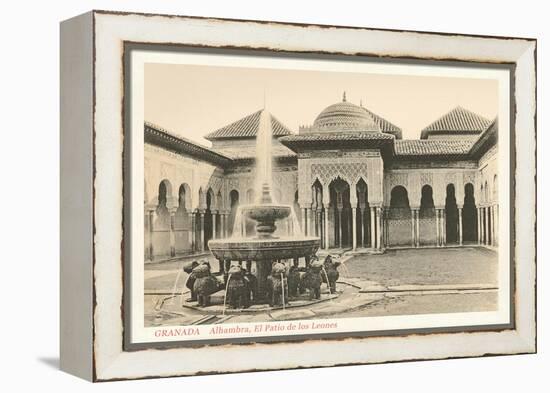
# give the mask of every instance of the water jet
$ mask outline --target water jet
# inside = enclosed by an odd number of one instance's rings
[[[208,244],[210,251],[220,262],[221,267],[229,265],[231,261],[251,261],[255,263],[256,271],[258,298],[260,302],[266,302],[267,278],[270,273],[273,262],[282,260],[304,258],[308,260],[316,253],[320,245],[320,237],[304,236],[299,230],[298,225],[294,225],[295,215],[291,206],[278,203],[273,200],[271,189],[272,180],[271,149],[272,137],[271,116],[264,108],[260,116],[260,123],[257,137],[256,180],[257,188],[262,189],[255,203],[243,206],[236,212],[243,216],[236,219],[236,227],[231,238],[210,240]],[[256,235],[247,237],[239,226],[242,218],[250,219],[255,222]],[[277,222],[290,218],[294,220],[287,227],[293,231],[283,236],[276,236]]]

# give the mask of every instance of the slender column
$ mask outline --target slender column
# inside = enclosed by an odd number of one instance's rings
[[[227,214],[226,212],[222,212],[220,217],[221,225],[221,236],[222,238],[226,238],[227,236]]]
[[[381,214],[382,210],[380,207],[376,208],[376,226],[377,234],[376,243],[377,249],[381,249],[382,247],[382,243],[381,224]]]
[[[491,216],[491,206],[486,206],[487,212],[487,244],[489,247],[492,243],[493,241],[492,224],[493,226],[492,219],[493,219]]]
[[[490,220],[489,231],[490,235],[489,238],[489,243],[490,245],[494,245],[494,213],[493,208],[494,207],[490,206],[488,208],[488,216]]]
[[[499,239],[499,208],[498,204],[495,204],[493,208],[494,210],[494,245],[498,247]]]
[[[491,232],[492,236],[491,238],[493,242],[493,246],[496,246],[497,242],[496,241],[496,234],[495,234],[497,226],[496,228],[495,223],[496,223],[495,218],[496,212],[495,205],[494,205],[492,206],[491,207]]]
[[[487,245],[488,239],[487,219],[487,210],[484,206],[482,209],[483,213],[483,244]]]
[[[372,248],[376,248],[376,210],[373,206],[370,209],[370,245]]]
[[[307,232],[309,236],[314,236],[314,220],[313,211],[311,208],[307,208],[307,216],[308,226],[308,230]]]
[[[200,215],[200,242],[199,249],[200,251],[204,251],[204,238],[205,240],[204,225],[205,221],[204,218],[205,214],[201,210]]]
[[[302,208],[302,231],[303,235],[307,235],[307,210],[306,208]]]
[[[488,240],[488,244],[490,245],[494,245],[494,225],[493,227],[494,221],[494,213],[492,205],[487,207],[488,223],[488,233],[489,231]]]
[[[446,211],[447,210],[443,209],[441,211],[441,226],[442,242],[442,246],[445,246],[446,244]]]
[[[216,232],[217,226],[216,224],[217,218],[218,213],[216,212],[212,212],[212,238],[215,239],[217,238],[217,236]]]
[[[170,235],[170,256],[173,257],[175,256],[175,216],[176,210],[177,209],[173,208],[169,210],[170,216],[170,221],[169,225]]]
[[[483,210],[483,244],[487,245],[489,242],[489,230],[487,227],[489,223],[489,221],[487,213],[487,208],[485,207],[481,210]]]
[[[458,223],[459,245],[463,245],[463,228],[462,215],[463,209],[464,208],[460,207],[458,209]]]
[[[325,238],[325,249],[328,250],[329,248],[329,211],[328,204],[325,204],[324,207],[324,220],[325,228],[324,232]]]
[[[484,233],[485,239],[484,244],[489,244],[489,208],[485,207],[483,209],[483,226],[485,229]]]
[[[442,211],[443,222],[442,223],[443,229],[442,227],[443,239],[443,246],[447,245],[446,244],[447,238],[446,239],[447,231],[446,232],[447,224],[447,218],[446,211],[444,208]]]
[[[384,210],[383,208],[383,235],[384,235],[383,239],[383,244],[384,246],[388,244],[389,244],[389,229],[388,224],[389,208],[385,208]]]
[[[420,233],[419,228],[420,230],[419,219],[419,209],[416,209],[416,229],[417,243],[417,247],[420,247]]]
[[[435,243],[437,246],[438,247],[441,245],[440,238],[441,225],[439,223],[439,209],[435,209],[435,226],[436,230]]]
[[[154,250],[153,245],[153,229],[154,219],[154,210],[148,210],[147,219],[148,219],[149,233],[149,245],[148,243],[149,257],[150,261],[153,261],[153,255]]]
[[[353,236],[352,232],[353,228],[353,222],[352,224],[351,220],[348,220],[348,229],[347,227],[348,235],[349,233],[352,237],[352,244],[353,242]]]
[[[446,243],[446,211],[447,210],[443,209],[441,211],[441,231],[442,237],[441,242],[442,240],[442,245],[443,247]]]
[[[224,238],[225,236],[224,232],[225,228],[224,223],[224,213],[221,211],[218,212],[219,220],[219,230],[218,228],[219,234],[219,238]]]
[[[358,208],[354,207],[352,209],[352,228],[353,250],[356,250],[357,246],[357,232],[356,223],[357,213],[357,209]]]
[[[416,218],[416,208],[411,208],[411,246],[413,247],[417,247],[417,237]]]
[[[226,237],[229,237],[231,233],[232,235],[233,228],[230,228],[230,222],[229,218],[230,216],[230,212],[226,213],[225,221],[226,231]]]
[[[318,235],[321,241],[321,248],[324,248],[324,215],[322,207],[319,210],[318,222],[319,224]]]
[[[193,227],[191,223],[189,225],[189,230],[187,231],[189,248],[192,252],[193,248]],[[186,212],[187,216],[186,224],[189,223],[187,220],[191,220],[191,213]]]
[[[419,239],[418,217],[418,208],[411,208],[411,223],[412,243],[413,247],[418,247]]]
[[[317,236],[317,208],[311,208],[311,236]]]
[[[357,227],[357,230],[360,232],[357,237],[357,245],[360,247],[364,247],[363,240],[363,217],[362,212],[364,208],[359,207],[358,205],[356,215],[359,219],[360,223]]]
[[[362,211],[362,221],[363,233],[362,231],[363,237],[363,247],[365,247],[366,248],[369,242],[369,229],[368,231],[369,226],[367,222],[367,218],[369,214],[370,211],[371,210],[365,207]]]
[[[193,212],[191,214],[191,250],[194,251],[197,249],[196,240],[196,214],[197,213]]]
[[[478,206],[476,209],[476,215],[477,233],[477,240],[478,244],[481,244],[481,230],[480,209]]]
[[[491,207],[491,243],[494,247],[496,245],[495,238],[495,228],[496,230],[495,223],[495,209],[494,205],[492,206]]]
[[[481,208],[479,208],[480,232],[480,244],[484,244],[484,210],[481,206]]]
[[[318,208],[317,211],[317,237],[318,235],[321,239],[323,236],[323,213],[321,208]]]
[[[492,243],[492,234],[491,229],[492,231],[491,224],[492,219],[491,214],[491,210],[490,206],[487,206],[486,210],[487,218],[487,245],[491,245]]]
[[[336,208],[339,220],[338,224],[339,238],[338,240],[339,248],[342,248],[342,209],[337,207],[338,208]]]

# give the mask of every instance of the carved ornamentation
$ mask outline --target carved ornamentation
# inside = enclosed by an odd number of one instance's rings
[[[389,190],[398,185],[405,186],[403,187],[408,188],[408,175],[405,173],[397,173],[391,172],[393,173],[389,173],[389,182],[388,180],[389,186]]]
[[[367,173],[368,167],[366,162],[355,162],[353,163],[325,163],[321,164],[317,163],[311,165],[311,172],[309,175],[310,183],[313,184],[317,178],[325,185],[331,184],[330,182],[339,177],[350,184],[356,184],[362,176],[365,180],[367,177]]]
[[[449,184],[453,184],[456,188],[456,184],[457,178],[456,173],[450,172],[449,172],[445,174],[444,180],[446,185]]]
[[[428,172],[429,173],[421,173],[420,176],[420,184],[421,186],[428,185],[433,186],[433,174]]]
[[[475,185],[475,172],[464,172],[463,175],[463,183],[465,184],[470,183],[473,185]]]
[[[232,178],[227,178],[227,184],[228,192],[232,191],[230,190],[235,190],[239,191],[240,179],[238,178],[230,177]]]
[[[207,186],[205,187],[206,189],[211,188],[216,194],[221,190],[223,183],[223,178],[215,176],[211,176],[209,180]]]

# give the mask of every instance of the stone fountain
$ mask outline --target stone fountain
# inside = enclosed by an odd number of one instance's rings
[[[274,261],[289,260],[297,261],[300,257],[309,260],[319,249],[320,241],[319,237],[303,236],[299,230],[298,225],[294,225],[294,230],[285,236],[275,236],[277,222],[289,218],[293,213],[291,206],[274,202],[271,192],[272,176],[271,162],[272,158],[271,149],[272,135],[270,114],[265,109],[261,112],[260,123],[257,138],[257,155],[256,162],[257,184],[261,191],[255,204],[242,206],[239,211],[242,216],[255,222],[256,235],[248,237],[242,236],[241,231],[237,230],[237,234],[230,238],[210,240],[208,244],[211,252],[219,260],[221,269],[227,269],[232,261],[245,262],[249,265],[254,262],[256,269],[256,276],[258,284],[258,299],[265,299],[267,279]]]

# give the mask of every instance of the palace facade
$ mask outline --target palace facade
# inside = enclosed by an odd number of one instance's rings
[[[273,135],[273,195],[278,202],[293,205],[303,233],[320,237],[322,249],[358,250],[369,249],[377,252],[394,247],[440,247],[470,244],[498,245],[498,122],[489,120],[461,107],[455,108],[420,131],[419,139],[402,139],[401,128],[365,108],[346,101],[345,94],[343,100],[322,110],[311,126],[300,127],[297,133],[292,132],[275,115],[271,116]],[[255,201],[255,146],[261,110],[206,135],[212,146],[203,146],[176,135],[156,125],[145,123],[145,261],[160,260],[207,250],[209,239],[231,236],[237,206]]]

